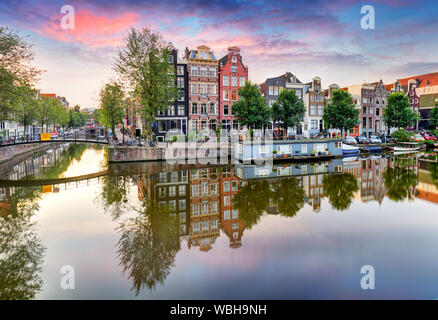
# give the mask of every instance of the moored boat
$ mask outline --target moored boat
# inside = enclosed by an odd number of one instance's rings
[[[355,154],[359,153],[360,150],[359,147],[357,147],[352,145],[344,144],[343,142],[342,146],[342,150],[343,154]]]
[[[389,149],[394,151],[395,152],[403,152],[418,151],[420,150],[420,146],[418,143],[414,142],[399,142],[394,146],[389,147]]]

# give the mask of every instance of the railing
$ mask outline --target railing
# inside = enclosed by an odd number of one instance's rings
[[[49,140],[41,140],[41,134],[19,134],[16,136],[0,137],[0,146],[6,146],[11,145],[31,143],[46,142],[56,142],[65,141],[70,142],[74,141],[83,142],[89,142],[107,144],[110,142],[107,136],[102,136],[96,133],[92,134],[88,133],[84,130],[76,132],[70,133],[61,133],[56,136],[51,136]]]

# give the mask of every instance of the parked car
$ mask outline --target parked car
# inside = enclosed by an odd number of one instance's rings
[[[357,144],[357,140],[354,137],[350,136],[346,136],[344,141],[345,141],[346,144]]]
[[[381,139],[377,136],[374,136],[374,135],[370,137],[370,143],[375,144],[380,144],[382,143]]]
[[[395,138],[390,135],[389,135],[385,137],[386,141],[386,143],[395,143],[397,142]]]
[[[358,143],[362,144],[366,144],[371,142],[370,141],[367,137],[363,136],[359,136],[356,138]]]
[[[422,137],[421,134],[415,134],[411,139],[417,142],[421,142],[425,141],[425,138]]]
[[[428,132],[426,132],[423,134],[423,138],[428,141],[432,141],[437,142],[438,139],[435,136]]]

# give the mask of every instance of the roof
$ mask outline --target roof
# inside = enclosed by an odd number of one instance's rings
[[[220,59],[219,60],[219,65],[221,65],[225,66],[228,60],[228,54],[226,55]]]
[[[303,83],[290,72],[286,72],[285,74],[275,77],[269,78],[268,77],[266,81],[271,80],[278,79],[282,78],[281,79],[288,83],[295,82],[291,80],[295,79],[296,80],[295,83]]]
[[[40,95],[41,97],[50,98],[56,98],[56,94],[50,94],[52,93],[45,94],[47,93],[41,93]]]
[[[409,80],[413,79],[417,81],[419,84],[418,83],[418,88],[420,88],[428,86],[438,86],[438,72],[434,72],[436,73],[431,73],[427,74],[414,76],[408,77],[406,78],[398,79],[400,82],[402,86],[404,86],[408,85]]]
[[[431,94],[421,95],[420,99],[420,103],[419,107],[422,108],[430,108],[435,106],[435,99],[438,99],[438,93],[436,94]]]

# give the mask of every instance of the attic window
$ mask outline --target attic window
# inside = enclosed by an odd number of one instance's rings
[[[237,58],[238,57],[234,56],[233,55],[232,60],[233,63],[237,62]]]

